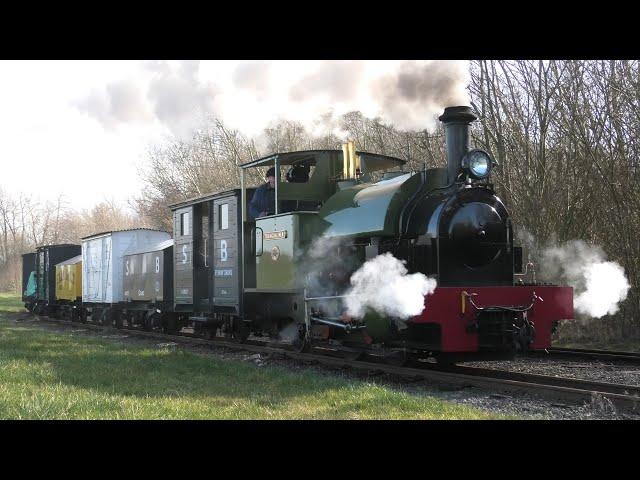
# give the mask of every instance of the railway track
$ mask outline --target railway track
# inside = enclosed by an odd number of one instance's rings
[[[586,349],[564,348],[551,348],[544,352],[537,352],[533,355],[540,356],[544,356],[545,358],[575,360],[593,360],[608,361],[635,364],[640,364],[640,353],[636,352],[611,351],[605,350]]]
[[[34,315],[38,320],[72,327],[103,331],[112,331],[137,337],[160,340],[185,345],[198,345],[227,348],[231,350],[273,354],[279,354],[286,358],[333,367],[346,368],[373,373],[383,373],[417,381],[424,381],[431,384],[459,388],[475,387],[496,392],[532,394],[544,398],[580,404],[607,399],[616,409],[640,414],[640,386],[623,385],[585,380],[458,365],[448,366],[419,362],[409,366],[396,366],[373,361],[351,360],[341,357],[315,353],[301,353],[264,342],[249,341],[241,344],[223,339],[207,339],[190,335],[170,335],[133,329],[118,329],[86,323],[84,324]]]

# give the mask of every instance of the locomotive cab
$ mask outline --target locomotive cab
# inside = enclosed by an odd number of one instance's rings
[[[397,158],[357,151],[351,142],[341,150],[319,150],[281,153],[272,155],[241,166],[242,211],[246,212],[246,204],[252,199],[246,194],[245,182],[247,169],[273,166],[275,170],[275,206],[273,214],[252,220],[245,214],[242,224],[244,236],[248,234],[249,241],[243,253],[246,262],[255,261],[254,275],[245,274],[243,287],[246,303],[245,316],[252,324],[255,331],[277,337],[287,324],[305,325],[308,321],[305,308],[305,291],[308,275],[307,253],[316,239],[325,234],[328,224],[321,215],[327,204],[337,195],[370,181],[373,172],[398,168],[405,162]],[[282,181],[286,169],[286,181]]]

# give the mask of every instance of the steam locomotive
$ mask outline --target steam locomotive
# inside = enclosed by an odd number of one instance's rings
[[[173,239],[168,233],[144,229],[101,233],[82,239],[82,274],[74,276],[82,289],[64,286],[64,292],[82,291],[74,297],[56,297],[71,259],[77,264],[78,246],[45,246],[24,256],[25,302],[28,309],[78,320],[176,333],[184,328],[209,337],[226,336],[243,343],[250,335],[288,344],[301,351],[326,349],[355,359],[365,353],[396,363],[413,358],[435,357],[440,362],[511,357],[520,350],[549,348],[555,322],[573,318],[573,289],[528,282],[522,268],[522,249],[514,244],[514,232],[509,213],[489,182],[494,162],[485,151],[469,148],[469,126],[476,118],[468,106],[446,108],[442,117],[446,141],[447,167],[405,173],[402,159],[359,151],[349,142],[340,150],[318,150],[277,153],[240,166],[241,188],[186,200],[169,206],[173,213]],[[360,319],[347,314],[345,304],[350,277],[366,262],[388,252],[405,263],[409,273],[419,272],[437,280],[437,289],[424,297],[424,310],[412,318],[395,318],[370,309]],[[248,215],[247,204],[254,190],[244,185],[247,169],[275,167],[275,210],[255,220]],[[50,270],[61,268],[54,285]]]

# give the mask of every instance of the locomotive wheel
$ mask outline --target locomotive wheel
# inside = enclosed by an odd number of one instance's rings
[[[350,361],[356,361],[362,358],[364,354],[364,352],[360,351],[346,351],[344,352],[343,353],[343,358]]]
[[[384,362],[389,365],[400,367],[405,366],[408,362],[409,358],[405,351],[399,351],[397,352],[392,352],[384,356]]]
[[[438,365],[443,367],[448,366],[453,366],[457,362],[461,361],[460,356],[448,353],[440,353],[435,356]]]

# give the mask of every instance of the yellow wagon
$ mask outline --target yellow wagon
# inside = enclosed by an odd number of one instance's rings
[[[55,265],[56,273],[56,299],[60,309],[63,318],[68,317],[74,319],[74,314],[82,299],[82,254]]]

